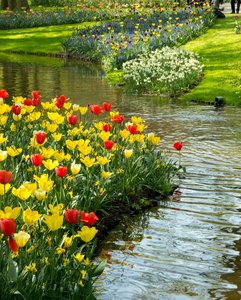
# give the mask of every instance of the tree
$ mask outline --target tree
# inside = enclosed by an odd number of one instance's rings
[[[8,7],[11,11],[21,10],[23,6],[27,11],[29,9],[28,0],[1,0],[1,9],[4,10]]]

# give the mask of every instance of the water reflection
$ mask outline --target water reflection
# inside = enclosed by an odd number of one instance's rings
[[[187,176],[176,181],[180,185],[179,192],[167,202],[137,217],[125,222],[111,232],[103,246],[102,257],[108,257],[108,265],[103,276],[97,281],[96,286],[100,293],[98,298],[104,300],[121,299],[224,299],[240,299],[241,285],[239,281],[240,277],[241,241],[240,237],[241,183],[240,177],[241,143],[240,135],[241,121],[239,108],[228,107],[218,110],[211,106],[181,101],[174,99],[128,94],[123,89],[109,86],[100,67],[52,58],[16,55],[8,55],[0,53],[0,87],[7,90],[11,96],[31,96],[32,90],[39,90],[44,100],[50,100],[57,95],[64,94],[74,102],[83,106],[95,103],[112,102],[114,109],[125,115],[127,119],[136,114],[145,119],[149,132],[153,131],[161,136],[160,149],[167,150],[167,154],[178,161],[178,153],[171,147],[174,141],[183,141],[182,160],[188,171]]]

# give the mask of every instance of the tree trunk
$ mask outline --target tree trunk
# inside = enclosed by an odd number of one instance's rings
[[[23,7],[24,7],[26,11],[27,10],[29,9],[28,0],[1,0],[1,9],[4,10],[8,7],[10,11],[16,11],[16,10],[20,11],[22,8]]]

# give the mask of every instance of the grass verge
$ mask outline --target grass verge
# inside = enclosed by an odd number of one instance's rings
[[[41,54],[58,54],[63,50],[61,44],[71,33],[75,27],[82,28],[93,26],[99,23],[95,22],[86,22],[81,24],[80,23],[68,25],[57,25],[51,26],[30,28],[18,29],[4,30],[0,30],[1,47],[1,51],[8,52],[32,53]]]
[[[214,101],[215,97],[221,96],[225,99],[227,104],[234,105],[241,105],[241,36],[234,33],[235,21],[233,14],[227,14],[225,19],[218,19],[216,24],[204,34],[196,39],[187,43],[184,47],[189,50],[198,53],[204,66],[204,77],[201,83],[188,93],[179,97],[182,99],[206,101]]]

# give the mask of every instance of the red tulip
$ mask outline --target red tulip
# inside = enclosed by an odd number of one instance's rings
[[[39,99],[37,98],[41,97],[43,96],[39,95],[39,91],[34,91],[33,90],[32,95],[34,99]]]
[[[38,98],[33,98],[32,101],[32,105],[35,106],[39,106],[40,104],[40,99]]]
[[[94,212],[88,213],[83,212],[85,211],[81,211],[81,218],[82,216],[81,222],[82,222],[86,225],[90,225],[90,226],[94,224],[98,219],[99,221],[99,219],[95,214]]]
[[[24,99],[24,105],[29,106],[33,105],[32,104],[32,99]]]
[[[101,111],[101,106],[99,105],[90,105],[89,107],[91,112],[97,115],[101,114],[102,110]]]
[[[141,132],[137,130],[137,125],[129,125],[128,127],[128,131],[132,134],[138,134]]]
[[[68,120],[71,125],[75,125],[78,121],[78,116],[74,115],[70,115],[69,117],[68,115]]]
[[[15,115],[19,115],[21,112],[21,106],[17,105],[13,106],[11,108],[13,112]]]
[[[103,131],[108,132],[108,131],[111,132],[112,128],[113,127],[109,124],[104,124],[102,127]]]
[[[2,184],[6,184],[10,182],[11,180],[12,182],[12,173],[11,171],[7,172],[6,170],[0,170],[0,183]]]
[[[172,147],[179,151],[182,149],[183,146],[181,141],[181,143],[177,142],[175,142]]]
[[[9,97],[9,95],[6,91],[5,89],[1,90],[0,91],[0,98],[4,98]]]
[[[2,232],[5,236],[10,236],[14,234],[15,226],[16,225],[14,219],[12,218],[8,219],[6,218],[2,218],[0,221],[0,228]]]
[[[119,123],[119,124],[123,122],[124,118],[123,116],[119,115],[114,115],[114,117],[111,117],[111,121],[116,122],[114,123]]]
[[[66,209],[64,214],[66,221],[70,224],[76,223],[78,221],[79,215],[79,211],[76,209]]]
[[[112,107],[112,103],[109,103],[109,104],[105,102],[103,104],[103,108],[104,112],[106,112],[110,111]]]
[[[9,240],[9,245],[12,251],[14,252],[18,252],[19,248],[19,247],[16,241],[15,241],[13,237],[10,237]]]
[[[65,96],[63,95],[59,96],[61,97],[56,96],[55,104],[58,108],[62,108],[64,105],[66,101]],[[67,101],[69,99],[68,97]]]
[[[105,148],[108,149],[112,149],[114,145],[114,144],[113,140],[105,140],[104,143]]]
[[[42,132],[37,132],[35,135],[36,140],[38,144],[43,144],[46,138],[46,133]]]
[[[63,166],[57,166],[55,169],[56,173],[58,177],[64,177],[66,175],[67,171],[67,166],[61,167]]]
[[[39,97],[43,97],[40,95],[39,96],[39,91],[33,91],[32,94],[33,97],[32,102],[33,106],[39,106],[40,105],[40,101]]]
[[[32,165],[39,166],[42,164],[43,157],[42,154],[32,154],[30,158],[32,163],[34,164]]]

